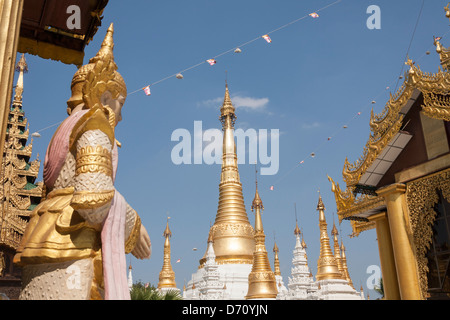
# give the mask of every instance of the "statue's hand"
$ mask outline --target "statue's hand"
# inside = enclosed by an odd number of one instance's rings
[[[136,258],[141,259],[149,259],[151,255],[151,243],[150,238],[145,227],[141,224],[140,234],[135,247],[131,252]]]

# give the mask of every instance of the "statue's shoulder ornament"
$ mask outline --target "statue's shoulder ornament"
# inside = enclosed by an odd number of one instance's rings
[[[115,140],[114,128],[110,120],[110,116],[112,112],[111,108],[101,106],[90,109],[79,119],[72,130],[69,140],[69,149],[72,150],[76,146],[76,142],[82,135],[88,131],[93,130],[100,130],[107,135],[112,145]]]

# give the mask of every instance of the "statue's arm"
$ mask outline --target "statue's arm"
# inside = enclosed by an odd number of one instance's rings
[[[115,191],[113,180],[112,151],[114,138],[109,130],[104,129],[109,127],[107,120],[103,115],[98,113],[93,115],[87,122],[78,132],[73,144],[74,151],[76,155],[76,168],[74,180],[74,186],[75,190],[71,205],[85,219],[91,223],[96,224],[103,222],[107,215],[110,208]]]

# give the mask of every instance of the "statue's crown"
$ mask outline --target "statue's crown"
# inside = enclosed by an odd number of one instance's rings
[[[87,93],[83,91],[85,81],[87,81],[89,73],[93,72],[98,62],[109,62],[113,64],[114,73],[112,81],[114,82],[116,89],[124,96],[128,95],[125,82],[123,78],[117,70],[117,66],[114,61],[113,49],[114,45],[113,37],[114,31],[113,24],[111,24],[108,29],[100,49],[94,57],[90,59],[88,64],[81,66],[74,75],[71,82],[72,96],[68,101],[69,109],[73,109],[79,103],[83,102],[83,96]]]

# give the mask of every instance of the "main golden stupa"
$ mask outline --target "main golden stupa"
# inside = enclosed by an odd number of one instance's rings
[[[224,100],[220,110],[220,117],[223,133],[223,146],[222,163],[219,187],[219,200],[217,212],[214,224],[210,227],[208,239],[212,242],[216,262],[219,266],[219,271],[227,289],[227,296],[231,299],[244,299],[248,292],[248,277],[252,268],[255,247],[254,230],[249,221],[245,207],[243,193],[238,168],[238,164],[234,134],[234,127],[236,119],[235,108],[231,101],[228,85],[226,85]],[[187,285],[186,297],[195,296],[194,290],[199,287],[204,271],[204,267],[206,260],[206,252],[200,261],[199,268]]]

